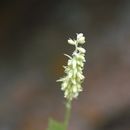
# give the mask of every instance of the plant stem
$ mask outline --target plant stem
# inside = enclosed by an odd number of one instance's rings
[[[66,104],[66,110],[64,122],[65,128],[65,130],[67,130],[70,118],[71,112],[71,101],[67,101]]]

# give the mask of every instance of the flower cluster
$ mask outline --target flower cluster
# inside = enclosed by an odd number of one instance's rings
[[[69,58],[68,61],[67,66],[63,66],[65,70],[66,71],[64,71],[66,75],[62,78],[61,77],[58,81],[57,79],[58,82],[62,82],[61,86],[61,90],[64,91],[64,96],[67,100],[72,101],[72,99],[77,98],[77,97],[82,90],[82,88],[81,84],[83,81],[85,77],[84,78],[83,73],[85,58],[85,54],[86,50],[79,45],[86,43],[85,42],[85,38],[82,33],[78,33],[80,34],[77,34],[77,36],[76,40],[69,39],[68,42],[70,44],[75,46],[75,49],[72,55],[73,56],[70,56],[66,54],[64,55],[67,56]]]

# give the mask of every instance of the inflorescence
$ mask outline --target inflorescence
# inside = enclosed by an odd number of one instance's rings
[[[64,55],[67,56],[69,58],[66,66],[63,66],[65,70],[64,69],[65,75],[64,77],[59,79],[60,80],[56,80],[59,82],[63,82],[61,84],[61,90],[64,91],[64,96],[67,100],[72,101],[73,99],[78,97],[79,93],[80,92],[82,91],[82,87],[81,85],[85,77],[84,78],[83,71],[84,67],[85,57],[86,50],[82,47],[80,46],[85,43],[85,38],[82,33],[78,33],[80,34],[77,34],[77,38],[73,40],[70,38],[68,41],[68,43],[76,47],[75,48],[75,49],[73,53],[72,52],[72,56],[70,56],[66,54]]]

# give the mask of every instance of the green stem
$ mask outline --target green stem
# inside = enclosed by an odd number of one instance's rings
[[[67,130],[70,118],[71,112],[71,101],[67,101],[66,104],[66,110],[64,122],[65,128],[65,130]]]

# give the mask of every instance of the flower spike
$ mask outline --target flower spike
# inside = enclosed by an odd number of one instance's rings
[[[73,99],[78,97],[79,93],[80,92],[82,91],[82,87],[81,85],[85,77],[84,77],[83,73],[85,58],[85,56],[86,50],[82,47],[78,45],[81,45],[85,43],[85,36],[84,38],[83,33],[79,33],[78,35],[77,33],[77,36],[76,40],[72,40],[71,37],[68,41],[68,43],[72,45],[75,45],[75,50],[72,54],[72,56],[70,56],[66,54],[64,55],[67,56],[69,58],[67,64],[67,66],[64,66],[65,77],[64,75],[64,77],[59,79],[59,80],[56,81],[58,82],[62,82],[61,85],[61,90],[64,91],[64,96],[68,101],[72,101]]]

